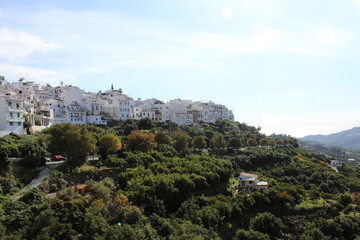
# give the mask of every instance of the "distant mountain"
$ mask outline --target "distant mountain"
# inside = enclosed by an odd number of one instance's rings
[[[352,149],[356,150],[360,150],[360,127],[355,127],[355,128],[337,133],[332,134],[328,135],[311,135],[301,138],[300,139],[300,140],[305,141],[311,141],[334,146],[340,146],[344,148]]]

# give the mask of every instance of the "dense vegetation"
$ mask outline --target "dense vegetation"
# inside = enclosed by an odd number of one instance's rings
[[[201,128],[190,126],[183,127],[153,122],[146,119],[141,121],[128,120],[124,122],[113,122],[110,126],[102,127],[88,125],[76,127],[70,126],[67,131],[61,130],[65,125],[57,125],[36,136],[22,136],[12,135],[1,139],[0,160],[3,167],[1,172],[0,239],[337,239],[355,239],[360,233],[360,170],[346,164],[336,172],[327,165],[328,159],[322,155],[313,154],[299,148],[296,139],[289,137],[265,136],[255,128],[237,122],[219,121],[215,124],[202,124]],[[67,162],[52,172],[39,187],[31,189],[23,194],[14,195],[38,172],[44,157],[60,153],[68,157]],[[235,194],[236,178],[240,172],[257,173],[260,179],[270,182],[268,190],[261,190],[242,195]],[[100,154],[100,161],[86,161],[86,154]],[[64,143],[76,142],[74,149],[65,149]],[[81,184],[85,184],[85,191],[77,191]]]
[[[324,155],[330,158],[342,161],[355,166],[359,164],[360,164],[360,151],[358,150],[352,150],[343,148],[339,146],[331,146],[309,141],[299,141],[299,143],[300,147],[304,148],[309,151],[315,153]]]

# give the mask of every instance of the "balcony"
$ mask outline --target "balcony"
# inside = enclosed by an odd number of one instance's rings
[[[25,109],[20,107],[12,107],[8,106],[7,109],[8,112],[25,112]]]
[[[26,120],[24,118],[20,117],[9,117],[8,116],[7,121],[12,122],[23,122]]]
[[[55,114],[65,114],[65,111],[63,110],[60,111],[56,110],[52,112]]]

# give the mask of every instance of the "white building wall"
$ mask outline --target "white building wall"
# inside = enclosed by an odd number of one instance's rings
[[[24,117],[25,111],[23,103],[23,99],[20,97],[12,95],[8,95],[4,96],[0,96],[1,100],[1,106],[0,104],[1,113],[0,113],[2,116],[0,122],[0,136],[4,136],[12,132],[19,134],[24,134],[24,130],[23,123],[25,122],[25,118]]]
[[[121,120],[125,120],[131,118],[133,110],[131,102],[131,100],[119,100],[118,102],[119,110],[118,115],[119,113],[119,119]]]

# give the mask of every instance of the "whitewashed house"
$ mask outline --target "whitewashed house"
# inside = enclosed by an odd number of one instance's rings
[[[343,165],[343,163],[337,160],[331,160],[330,163],[331,166],[336,167],[342,167]]]
[[[265,181],[260,181],[258,180],[258,176],[255,174],[253,174],[241,172],[239,178],[238,176],[239,183],[239,187],[240,189],[253,190],[258,190],[262,188],[263,188],[267,190],[268,187],[268,183]]]
[[[74,124],[85,124],[87,120],[86,115],[86,111],[83,105],[82,105],[78,102],[75,101],[67,105],[66,114],[67,112],[67,122]]]
[[[170,121],[179,125],[179,126],[186,125],[192,125],[193,123],[192,105],[192,101],[190,100],[186,100],[176,99],[168,102],[168,105],[170,113]]]
[[[67,108],[64,100],[58,99],[49,99],[51,100],[47,100],[46,102],[49,108],[51,108],[53,112],[53,117],[52,121],[55,126],[55,124],[66,123],[67,121]]]
[[[23,98],[14,94],[7,93],[0,95],[0,137],[4,136],[12,132],[19,134],[24,134],[24,127],[23,123],[25,122],[24,114],[26,114],[23,102],[24,102]]]
[[[69,86],[65,85],[67,86],[60,86],[55,88],[54,90],[55,94],[55,98],[59,98],[63,100],[68,103],[75,102],[73,101],[78,101],[82,100],[82,98],[83,90],[82,90],[78,87],[70,85]]]
[[[155,121],[155,111],[151,105],[138,105],[133,108],[133,118],[137,120],[139,120],[143,118],[148,118],[154,121]]]

